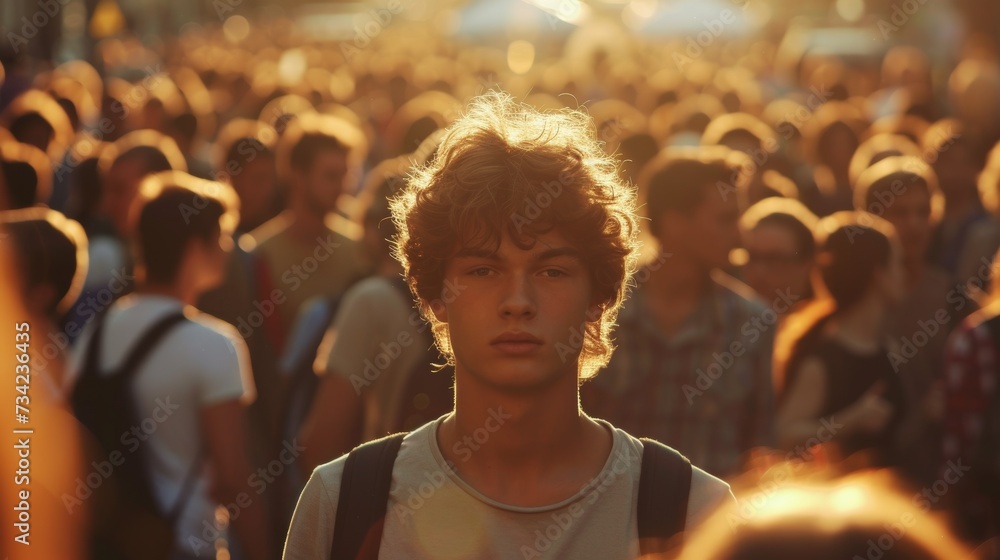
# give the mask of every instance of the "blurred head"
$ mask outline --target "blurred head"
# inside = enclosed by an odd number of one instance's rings
[[[53,176],[51,163],[46,154],[34,146],[13,141],[0,142],[0,168],[8,189],[8,203],[10,208],[14,209],[47,204],[51,193],[52,176]]]
[[[761,201],[750,207],[740,219],[739,223],[746,255],[746,263],[743,268],[743,280],[764,298],[770,299],[778,292],[788,290],[793,294],[805,297],[811,296],[810,277],[815,255],[815,243],[813,231],[818,221],[817,217],[803,205],[796,200],[772,197]]]
[[[296,119],[290,122],[278,144],[277,162],[279,178],[288,185],[290,200],[298,200],[302,203],[297,207],[323,215],[337,209],[337,201],[347,185],[352,184],[365,152],[363,134],[352,124],[340,118],[324,115],[313,115],[306,119]]]
[[[405,190],[392,200],[393,215],[399,232],[396,253],[433,329],[438,345],[449,360],[488,384],[522,388],[571,372],[573,376],[589,377],[607,362],[611,352],[610,333],[637,258],[634,191],[619,181],[614,160],[600,148],[590,119],[580,112],[566,111],[543,113],[516,103],[505,94],[494,92],[476,98],[464,116],[449,128],[434,160],[415,171]],[[506,331],[524,329],[544,341],[537,351],[521,360],[497,357],[489,341]],[[582,333],[580,344],[569,344],[571,332]],[[456,295],[454,286],[465,287]]]
[[[939,181],[941,191],[946,199],[955,196],[966,196],[977,193],[977,174],[979,169],[968,141],[964,136],[964,128],[959,121],[952,119],[943,119],[930,126],[924,136],[922,144],[924,160],[930,163]]]
[[[14,269],[21,274],[23,297],[30,311],[58,321],[72,305],[79,296],[88,267],[87,238],[81,226],[75,221],[66,219],[61,213],[45,208],[36,207],[0,212],[0,227],[13,247],[17,265]]]
[[[942,520],[914,506],[913,494],[904,492],[901,485],[885,473],[858,473],[840,479],[795,477],[793,472],[797,465],[779,464],[769,471],[760,485],[748,492],[754,505],[752,516],[745,515],[745,510],[727,507],[716,512],[686,543],[679,560],[839,560],[855,558],[878,558],[882,560],[957,560],[974,558]]]
[[[902,251],[892,225],[881,218],[865,212],[838,212],[821,220],[817,226],[817,247],[816,268],[818,282],[813,282],[816,292],[831,299],[839,310],[844,310],[859,304],[867,304],[875,300],[891,305],[900,302],[905,288]]]
[[[216,179],[232,185],[240,199],[241,221],[238,230],[245,232],[252,230],[275,215],[278,193],[275,154],[278,133],[271,127],[261,122],[244,119],[236,119],[226,124],[220,132],[215,144],[216,148],[214,162]]]
[[[807,154],[813,162],[827,167],[838,176],[847,176],[852,157],[859,145],[859,135],[867,125],[860,110],[848,103],[832,101],[821,105],[803,127],[803,137],[805,141]]]
[[[644,194],[652,234],[660,243],[662,250],[700,265],[705,271],[728,266],[730,252],[739,242],[738,220],[740,212],[740,194],[746,189],[746,177],[727,148],[703,148],[692,149],[666,149],[649,164],[640,177],[640,192]]]
[[[183,156],[173,140],[158,132],[151,130],[140,130],[129,133],[102,150],[98,165],[102,179],[101,200],[101,214],[109,219],[119,233],[123,234],[128,231],[128,221],[129,209],[144,178],[151,174],[168,170],[186,171],[186,164]]]
[[[31,89],[17,97],[0,115],[0,123],[8,128],[13,136],[20,142],[31,145],[46,153],[51,160],[60,161],[71,141],[73,134],[73,128],[69,118],[62,106],[48,94],[39,90]]]
[[[222,183],[197,178],[182,171],[166,171],[150,175],[144,179],[130,209],[129,218],[130,232],[141,281],[145,285],[173,285],[180,281],[188,283],[187,287],[196,293],[201,293],[218,285],[224,278],[226,260],[233,246],[232,233],[238,221],[238,200],[232,188]]]
[[[881,160],[861,173],[855,186],[855,209],[872,213],[883,217],[893,226],[900,241],[904,256],[907,261],[919,261],[925,259],[933,224],[940,212],[942,204],[934,171],[919,158],[911,156],[896,156]]]
[[[371,170],[366,178],[358,197],[358,214],[354,219],[365,227],[363,240],[366,250],[371,257],[371,261],[377,263],[392,259],[392,251],[391,240],[396,237],[397,233],[388,201],[403,188],[410,165],[406,156],[383,161]]]

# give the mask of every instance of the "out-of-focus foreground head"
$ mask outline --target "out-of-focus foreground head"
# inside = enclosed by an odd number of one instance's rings
[[[929,514],[930,502],[905,493],[888,472],[863,472],[836,479],[812,471],[806,476],[798,474],[805,465],[785,463],[772,467],[765,476],[765,480],[739,505],[728,506],[716,512],[689,540],[679,558],[685,560],[845,560],[857,558],[877,558],[881,560],[959,560],[973,558],[972,553],[955,538],[942,520]]]

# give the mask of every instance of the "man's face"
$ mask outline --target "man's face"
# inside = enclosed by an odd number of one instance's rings
[[[589,273],[578,251],[558,232],[552,231],[537,237],[534,246],[528,250],[519,249],[505,234],[495,254],[472,250],[462,251],[450,260],[445,271],[446,285],[439,302],[430,302],[437,318],[447,324],[459,374],[464,374],[500,391],[515,392],[533,391],[568,375],[576,379],[581,339],[588,317],[597,318],[598,307],[592,304],[592,287]]]
[[[107,182],[104,186],[102,197],[102,213],[110,219],[118,232],[124,236],[127,232],[129,208],[138,191],[139,186],[146,173],[146,168],[138,158],[128,158],[114,162],[107,175]]]
[[[277,188],[274,164],[274,159],[268,155],[261,155],[245,165],[241,172],[231,177],[232,184],[238,195],[240,200],[241,230],[248,231],[261,224],[269,218]]]
[[[899,237],[905,260],[910,261],[922,259],[926,252],[930,237],[931,227],[931,199],[927,191],[919,186],[914,185],[904,191],[893,200],[886,208],[883,217],[893,225]]]
[[[328,150],[319,153],[314,160],[311,167],[300,175],[301,187],[311,207],[324,214],[335,210],[337,201],[343,189],[344,180],[348,172],[348,164],[347,155],[338,151]]]
[[[708,268],[721,268],[729,265],[729,253],[738,245],[740,234],[738,227],[739,207],[735,193],[729,193],[724,198],[713,185],[706,185],[704,198],[699,206],[687,214],[669,211],[662,216],[664,238],[660,240],[664,250],[686,256]]]
[[[811,261],[799,254],[795,237],[789,229],[773,224],[763,224],[743,234],[743,242],[749,258],[743,269],[743,280],[767,301],[774,297],[776,292],[788,291],[793,294],[803,295],[808,291]]]

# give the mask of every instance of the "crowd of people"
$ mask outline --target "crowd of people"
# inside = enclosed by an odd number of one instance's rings
[[[935,66],[919,46],[893,45],[879,59],[859,60],[790,48],[780,34],[712,45],[696,58],[684,55],[684,41],[641,41],[626,34],[544,56],[515,71],[502,53],[390,28],[363,49],[302,39],[286,22],[273,22],[238,40],[215,28],[192,31],[153,49],[125,36],[100,42],[96,59],[37,69],[9,57],[0,76],[0,216],[11,291],[36,333],[30,398],[72,411],[79,424],[60,432],[80,445],[80,465],[57,500],[55,522],[83,526],[79,556],[99,558],[113,548],[155,558],[141,511],[159,511],[172,528],[161,547],[175,558],[301,558],[329,548],[341,512],[321,505],[316,487],[342,471],[322,468],[364,442],[434,424],[453,409],[452,376],[477,322],[454,311],[453,301],[485,297],[478,270],[463,283],[443,277],[441,244],[496,239],[505,257],[530,249],[519,237],[577,246],[603,302],[554,346],[559,359],[579,361],[579,407],[603,426],[659,441],[683,454],[695,466],[687,524],[703,524],[683,558],[915,558],[1000,557],[1000,309],[994,299],[1000,224],[1000,68],[995,51],[973,39],[950,67]],[[504,444],[501,412],[443,455],[467,470],[469,494],[496,505],[464,455]],[[411,542],[382,541],[399,555],[434,555],[443,537],[417,522]],[[466,514],[467,541],[453,557],[484,557],[474,538],[508,538],[516,532],[503,522],[477,528]],[[525,558],[580,554],[580,548],[553,544],[545,520],[536,539],[513,551]],[[90,484],[116,450],[126,458],[110,484]],[[579,449],[579,465],[603,464],[609,453]],[[404,442],[399,461],[434,466]],[[736,499],[712,518],[709,506],[726,500],[728,482]],[[607,223],[594,222],[591,206],[610,208]],[[429,492],[449,507],[464,503],[446,491],[438,495]],[[557,151],[560,125],[576,136]],[[133,430],[96,433],[116,422]],[[386,532],[404,522],[391,510]],[[587,528],[613,519],[589,517]]]

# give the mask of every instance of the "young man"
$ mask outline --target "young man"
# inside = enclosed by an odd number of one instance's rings
[[[795,294],[788,289],[766,296],[770,308],[760,305],[751,289],[721,271],[729,266],[729,254],[739,241],[738,221],[740,210],[738,199],[746,185],[730,182],[735,172],[727,148],[668,149],[650,163],[640,178],[640,190],[645,188],[650,230],[660,246],[659,257],[636,276],[639,285],[623,308],[619,323],[619,351],[612,357],[607,372],[582,388],[584,410],[607,419],[631,433],[667,443],[716,476],[725,477],[741,472],[745,451],[773,443],[773,393],[771,375],[773,337],[779,318],[806,294]]]
[[[406,435],[390,467],[392,484],[384,503],[370,504],[384,520],[367,537],[380,551],[365,550],[370,558],[635,558],[648,517],[637,514],[639,502],[653,493],[640,491],[641,479],[662,481],[663,487],[689,490],[655,505],[680,510],[681,525],[689,528],[721,501],[732,497],[725,483],[684,462],[690,483],[669,477],[665,469],[645,468],[644,460],[672,450],[644,443],[606,422],[588,417],[579,407],[579,379],[593,375],[610,357],[610,331],[635,264],[637,233],[633,191],[619,181],[613,161],[601,151],[588,118],[577,112],[541,114],[496,92],[474,100],[467,115],[452,125],[432,163],[418,170],[392,206],[399,233],[396,253],[439,347],[455,367],[455,411]],[[359,508],[346,508],[340,499],[354,494],[355,479],[341,480],[362,448],[316,469],[300,498],[285,545],[285,559],[354,558],[353,554],[331,554],[348,536],[338,524],[352,525]]]
[[[276,360],[285,350],[285,340],[303,304],[312,297],[338,297],[354,282],[367,274],[366,260],[357,238],[357,232],[350,229],[348,221],[337,214],[338,200],[364,158],[364,135],[349,122],[330,116],[311,115],[290,122],[277,145],[277,171],[279,179],[287,189],[288,208],[240,239],[241,246],[250,252],[253,271],[250,281],[255,293],[252,312],[236,321],[236,325],[250,346],[256,382],[261,399],[255,406],[254,416],[258,426],[273,426],[278,423],[283,389],[278,378]],[[273,434],[259,433],[257,437],[269,439]]]
[[[100,375],[108,375],[125,361],[142,338],[166,318],[182,312],[187,318],[165,333],[142,361],[130,382],[138,417],[156,419],[155,429],[144,429],[133,438],[121,438],[126,447],[117,451],[129,457],[143,446],[150,481],[161,512],[176,510],[175,557],[179,559],[215,557],[215,512],[217,505],[242,502],[238,515],[233,515],[232,526],[248,558],[269,558],[265,508],[260,502],[246,504],[254,475],[248,455],[245,407],[255,396],[244,343],[232,326],[190,308],[200,294],[221,282],[237,218],[234,192],[225,185],[198,179],[182,172],[168,171],[151,176],[143,182],[132,206],[129,230],[135,240],[135,259],[139,266],[136,292],[114,302],[100,319],[91,323],[81,336],[68,367],[70,387],[66,394],[73,395],[90,355]],[[87,406],[125,406],[125,402],[86,403]]]

